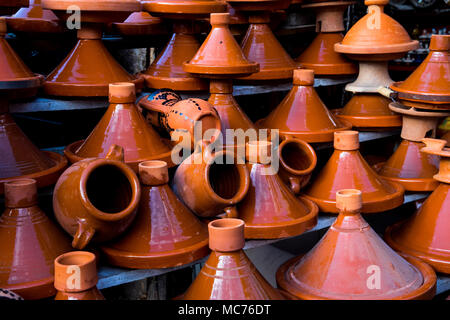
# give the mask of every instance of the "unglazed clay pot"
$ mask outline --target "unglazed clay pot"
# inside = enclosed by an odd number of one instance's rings
[[[165,33],[165,29],[162,25],[162,19],[152,16],[147,12],[139,11],[141,12],[133,12],[126,20],[121,23],[113,23],[113,27],[121,34],[127,36],[143,36],[150,35],[161,34]]]
[[[102,35],[102,25],[109,23],[123,21],[130,13],[141,10],[141,3],[137,0],[98,0],[94,1],[82,0],[42,0],[43,7],[51,10],[63,20],[70,19],[71,11],[67,12],[67,8],[72,5],[77,5],[80,11],[81,27],[77,32],[78,42],[75,47],[66,58],[46,79],[44,86],[44,91],[47,95],[56,96],[79,97],[108,97],[108,84],[122,82],[132,82],[136,84],[138,89],[142,89],[143,79],[130,75],[111,55],[101,41]]]
[[[283,182],[277,173],[274,161],[278,160],[271,157],[272,143],[267,141],[252,141],[247,144],[247,167],[250,173],[250,186],[246,196],[237,206],[238,215],[245,223],[245,237],[248,239],[272,239],[281,238],[298,235],[314,227],[317,223],[318,208],[316,204],[311,201],[301,197],[297,198]]]
[[[10,17],[7,17],[7,22],[8,26],[12,31],[17,32],[28,32],[33,33],[37,32],[52,33],[62,32],[63,30],[59,19],[51,10],[47,10],[42,8],[41,0],[30,0],[29,7],[24,7],[19,9],[15,14]]]
[[[336,119],[323,103],[313,87],[314,81],[314,71],[306,69],[298,69],[294,71],[293,82],[293,87],[288,94],[278,106],[264,119],[256,123],[261,128],[279,129],[281,135],[288,135],[293,136],[308,142],[323,142],[332,141],[334,132],[343,130],[347,130],[351,128],[351,124],[343,120]]]
[[[374,213],[386,211],[397,207],[403,204],[404,196],[404,188],[398,183],[387,181],[382,178],[373,170],[363,158],[359,152],[359,135],[357,131],[342,131],[335,133],[334,140],[334,145],[335,151],[321,171],[304,191],[304,195],[318,205],[321,211],[331,213],[338,213],[336,206],[336,192],[345,188],[353,188],[361,190],[363,204],[362,213]]]
[[[40,299],[53,296],[56,292],[53,286],[53,260],[59,255],[71,250],[70,240],[45,214],[38,206],[37,188],[36,181],[32,179],[16,179],[5,183],[5,210],[0,218],[0,287],[5,289],[14,291],[25,299]]]
[[[422,140],[426,145],[422,152],[442,157],[441,158],[439,171],[434,177],[440,184],[411,218],[388,228],[385,234],[385,238],[388,244],[396,250],[417,257],[433,266],[436,271],[450,275],[450,233],[449,233],[450,219],[450,149],[445,147],[447,141],[427,138]]]
[[[186,205],[199,216],[206,217],[212,217],[221,214],[224,210],[231,215],[235,215],[235,205],[243,199],[248,191],[250,183],[249,173],[242,159],[239,164],[237,158],[233,153],[226,150],[217,151],[212,150],[213,145],[204,140],[198,143],[194,152],[179,165],[174,177],[174,184],[177,193]]]
[[[432,35],[429,47],[430,52],[423,62],[419,66],[405,81],[391,84],[391,89],[395,91],[401,101],[421,102],[421,108],[432,109],[450,109],[450,35]]]
[[[147,161],[139,164],[139,171],[142,188],[141,197],[137,216],[132,225],[121,238],[101,248],[110,264],[128,268],[137,268],[141,269],[173,267],[189,263],[202,258],[208,254],[208,236],[206,226],[198,220],[190,210],[184,206],[172,191],[168,184],[169,178],[167,163],[160,161]]]
[[[336,195],[336,205],[340,213],[336,220],[324,236],[311,251],[305,255],[291,259],[280,267],[277,272],[277,283],[279,287],[301,299],[312,300],[323,299],[346,300],[397,300],[430,299],[434,297],[436,289],[436,275],[432,268],[420,260],[407,255],[401,256],[395,252],[385,243],[362,217],[360,213],[362,206],[361,191],[352,189],[338,191]]]
[[[55,300],[105,300],[102,294],[96,286],[98,281],[96,266],[96,258],[93,253],[85,251],[74,251],[59,256],[54,260],[55,272],[55,277],[54,286],[58,291],[55,297]]]
[[[141,190],[138,178],[132,169],[123,162],[123,148],[113,144],[105,158],[89,158],[77,162],[70,167],[62,174],[55,187],[53,195],[53,206],[57,220],[64,229],[73,237],[72,246],[77,249],[83,249],[91,240],[98,243],[113,239],[125,231],[132,222],[135,216],[140,197]]]
[[[244,235],[244,222],[239,219],[219,219],[209,223],[208,227],[209,231],[209,245],[212,252],[199,274],[192,284],[181,298],[185,300],[284,300],[282,294],[272,287],[263,277],[242,250],[245,244]]]
[[[342,41],[343,37],[342,33],[345,29],[343,22],[343,14],[347,7],[355,2],[349,1],[327,1],[323,2],[303,5],[302,9],[310,8],[316,11],[316,32],[319,33],[306,50],[295,60],[301,67],[313,70],[316,76],[327,75],[349,75],[356,74],[358,70],[356,66],[342,55],[334,51],[334,44]]]
[[[88,158],[97,157],[104,157],[112,145],[116,144],[124,147],[125,162],[134,170],[137,172],[139,163],[145,160],[163,160],[169,163],[173,166],[171,159],[171,148],[163,142],[157,132],[150,126],[146,122],[142,115],[138,110],[135,104],[135,88],[133,83],[119,83],[109,85],[109,100],[110,104],[103,117],[85,141],[78,141],[66,147],[64,153],[72,163]]]

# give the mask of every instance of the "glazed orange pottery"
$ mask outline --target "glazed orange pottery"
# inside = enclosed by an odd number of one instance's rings
[[[0,287],[5,289],[14,291],[25,299],[40,299],[53,296],[56,292],[53,286],[53,260],[59,255],[71,250],[70,240],[45,214],[38,206],[37,188],[36,181],[32,179],[16,179],[5,183],[5,210],[0,218]]]
[[[244,54],[249,60],[259,63],[260,67],[259,71],[241,79],[247,81],[288,79],[292,77],[292,72],[297,67],[295,63],[276,38],[269,26],[270,22],[270,12],[277,9],[286,9],[289,5],[291,0],[274,0],[266,1],[244,0],[229,0],[228,3],[238,11],[244,11],[249,12],[249,28],[241,43],[241,47]]]
[[[125,162],[137,172],[139,163],[146,160],[163,160],[168,162],[173,166],[171,159],[171,148],[162,141],[161,138],[152,127],[148,125],[142,115],[137,109],[135,102],[135,88],[133,83],[118,83],[109,85],[109,98],[110,104],[105,114],[86,140],[82,141],[78,141],[66,147],[64,152],[71,162],[74,163],[83,159],[95,157],[104,157],[112,145],[116,144],[124,147],[125,157]]]
[[[147,12],[139,11],[141,12],[134,12],[124,21],[120,23],[113,23],[113,25],[121,35],[128,36],[143,36],[157,34],[163,34],[165,31],[162,25],[162,19],[152,16]]]
[[[42,0],[43,7],[52,10],[64,21],[69,19],[70,26],[71,14],[66,10],[73,5],[78,6],[80,11],[81,27],[77,32],[78,42],[75,47],[54,71],[48,75],[44,84],[44,91],[47,95],[71,97],[108,97],[108,87],[109,83],[126,82],[134,82],[139,90],[142,88],[143,79],[130,75],[110,54],[102,42],[102,25],[107,23],[124,21],[130,13],[141,10],[141,3],[136,0],[99,0],[95,1],[79,0]]]
[[[247,167],[250,173],[250,186],[246,196],[237,206],[238,215],[245,223],[245,235],[246,239],[272,239],[283,238],[298,235],[314,227],[317,223],[318,208],[316,204],[309,200],[304,198],[297,198],[283,182],[278,175],[273,163],[267,163],[271,161],[271,151],[272,147],[271,142],[265,141],[252,141],[247,144]]]
[[[432,35],[429,47],[430,52],[423,62],[419,66],[405,81],[391,84],[391,89],[397,93],[400,100],[404,100],[424,103],[420,106],[423,108],[442,109],[450,110],[450,35]],[[431,107],[426,105],[431,103]]]
[[[285,298],[266,281],[242,250],[245,244],[244,235],[244,221],[237,219],[219,219],[209,223],[208,227],[209,233],[209,246],[212,252],[199,274],[191,285],[181,299],[186,300],[282,300]]]
[[[304,196],[313,201],[318,205],[321,211],[331,213],[338,213],[336,206],[336,192],[342,189],[349,188],[353,188],[361,190],[363,204],[362,213],[373,213],[382,212],[393,209],[403,204],[404,196],[404,189],[400,184],[385,180],[378,175],[368,164],[361,155],[359,151],[359,133],[356,131],[341,131],[334,134],[334,152],[326,164],[323,168],[311,183],[304,191]]]
[[[42,7],[41,0],[30,0],[29,7],[24,7],[19,9],[15,14],[10,17],[7,17],[7,22],[8,26],[12,31],[17,32],[28,32],[32,33],[37,32],[54,33],[63,31],[60,21],[56,15],[50,10],[43,9]]]
[[[447,141],[427,138],[422,140],[427,146],[421,149],[423,153],[439,156],[441,157],[439,171],[434,177],[439,183],[439,185],[412,217],[405,221],[390,227],[386,230],[385,237],[388,244],[396,250],[417,257],[431,265],[436,271],[450,275],[450,233],[448,232],[450,224],[450,149],[445,147]]]
[[[346,120],[361,131],[362,130],[379,130],[383,129],[392,130],[392,128],[399,127],[402,125],[402,118],[389,109],[390,100],[387,98],[377,93],[356,93],[344,107],[345,108],[332,110],[338,119]]]
[[[175,173],[173,182],[177,193],[185,204],[195,213],[202,217],[212,217],[223,213],[224,209],[229,214],[234,215],[236,210],[235,205],[243,199],[249,190],[250,180],[248,169],[244,163],[238,163],[234,153],[226,150],[221,150],[217,151],[213,149],[213,145],[204,140],[198,143],[194,152],[179,165]]]
[[[125,231],[133,221],[139,201],[141,192],[139,181],[134,171],[123,162],[124,153],[122,147],[113,144],[105,158],[90,158],[76,162],[63,173],[56,184],[53,194],[53,207],[56,218],[62,227],[73,237],[72,246],[77,249],[83,249],[91,241],[99,243],[113,239]]]
[[[324,2],[303,5],[302,8],[309,8],[316,11],[316,31],[319,33],[306,50],[295,60],[301,67],[313,70],[316,76],[329,75],[349,75],[356,74],[358,70],[354,63],[348,60],[342,55],[334,51],[334,44],[342,41],[343,37],[342,33],[345,29],[343,22],[343,14],[347,7],[355,2],[349,1],[328,1]]]
[[[418,259],[407,255],[399,255],[386,244],[362,217],[360,213],[362,206],[362,196],[361,191],[353,189],[347,189],[336,192],[336,205],[339,210],[339,215],[328,231],[312,250],[305,255],[291,259],[281,266],[277,272],[277,283],[280,288],[301,299],[312,300],[332,299],[337,300],[399,300],[430,299],[434,297],[436,290],[436,274],[430,266]]]
[[[161,161],[147,161],[139,164],[139,171],[142,188],[141,197],[136,219],[126,233],[116,241],[102,247],[102,250],[110,264],[122,267],[143,269],[156,268],[166,268],[186,264],[204,257],[209,253],[207,228],[194,215],[176,196],[168,185],[169,179],[167,164]]]
[[[278,106],[264,119],[256,123],[261,128],[278,129],[281,136],[288,135],[296,137],[307,142],[325,142],[333,140],[333,132],[351,129],[351,124],[341,120],[336,119],[323,103],[313,87],[314,81],[314,71],[306,69],[298,69],[294,71],[293,82],[293,87],[288,94]]]
[[[60,255],[54,260],[55,272],[55,277],[54,286],[58,291],[55,297],[55,300],[104,300],[103,296],[96,286],[98,279],[96,267],[96,258],[93,253],[84,251],[75,251]]]

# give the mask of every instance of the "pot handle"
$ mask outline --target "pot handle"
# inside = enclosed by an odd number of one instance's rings
[[[109,149],[109,150],[105,158],[109,160],[114,160],[122,162],[124,162],[124,150],[121,146],[113,144]]]
[[[73,238],[72,245],[73,248],[81,250],[84,249],[91,240],[93,237],[95,233],[95,229],[87,225],[85,221],[78,221],[78,228],[76,233]]]
[[[300,185],[300,180],[296,177],[289,176],[290,187],[291,191],[295,194],[299,194],[301,186]]]
[[[222,218],[239,218],[239,214],[236,207],[235,206],[231,206],[224,209],[225,213],[226,214],[222,215]]]

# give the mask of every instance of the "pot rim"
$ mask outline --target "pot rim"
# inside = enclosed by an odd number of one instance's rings
[[[299,176],[309,175],[315,168],[317,164],[317,156],[314,150],[311,145],[304,141],[300,139],[296,138],[288,138],[284,140],[280,143],[278,148],[279,158],[280,162],[285,170],[292,174]],[[291,167],[287,164],[282,156],[282,152],[286,145],[291,143],[296,144],[301,147],[299,148],[307,154],[309,159],[311,162],[308,168],[301,170],[297,170]]]

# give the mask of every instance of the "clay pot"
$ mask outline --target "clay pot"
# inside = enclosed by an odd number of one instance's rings
[[[304,198],[297,198],[282,181],[277,172],[271,169],[277,159],[271,157],[272,143],[267,141],[252,141],[247,144],[247,167],[250,173],[250,186],[247,194],[243,200],[237,205],[238,216],[245,222],[245,237],[248,239],[272,239],[288,237],[298,235],[309,229],[313,228],[317,223],[318,206],[311,201]]]
[[[345,188],[353,188],[361,190],[363,204],[362,213],[375,213],[390,210],[403,204],[404,196],[404,189],[400,184],[382,179],[368,164],[364,159],[359,152],[359,136],[357,131],[343,131],[335,133],[334,142],[335,151],[321,171],[311,183],[304,191],[304,196],[315,202],[323,212],[338,213],[336,206],[336,192]]]
[[[428,103],[434,105],[431,107],[422,106],[423,108],[444,109],[450,109],[450,80],[448,76],[450,72],[450,35],[432,35],[429,47],[430,52],[423,62],[419,66],[405,81],[391,84],[391,89],[397,93],[400,100],[404,100],[416,102]]]
[[[181,299],[186,300],[284,300],[282,294],[275,289],[265,280],[242,250],[245,244],[244,235],[244,221],[237,219],[219,219],[209,223],[208,227],[209,233],[209,245],[212,251],[213,251],[197,277]]]
[[[85,251],[74,251],[59,256],[54,260],[55,270],[55,277],[54,286],[58,291],[55,297],[55,300],[105,300],[102,294],[96,286],[98,279],[96,267],[96,258],[93,253]]]
[[[420,260],[407,255],[401,256],[387,246],[377,234],[362,217],[360,213],[362,206],[362,191],[351,189],[337,191],[336,196],[336,204],[340,213],[336,220],[322,239],[318,242],[314,248],[305,255],[291,259],[280,267],[277,272],[277,283],[279,287],[301,299],[370,300],[393,300],[431,299],[435,295],[437,278],[432,268]]]
[[[145,0],[141,0],[145,10],[147,11],[156,13],[173,18],[180,18],[180,16],[186,16],[191,19],[214,12],[222,12],[226,10],[226,6],[224,2],[220,1],[212,0],[169,0],[163,1]]]
[[[437,271],[446,274],[450,274],[450,236],[448,230],[450,223],[449,213],[450,205],[450,150],[445,148],[446,140],[431,139],[427,138],[422,140],[426,145],[422,152],[441,157],[439,172],[434,177],[440,184],[411,218],[388,228],[385,234],[385,238],[388,244],[393,248],[398,251],[415,256],[428,263]]]
[[[139,181],[134,171],[123,162],[123,148],[113,144],[105,158],[89,158],[77,162],[70,167],[62,174],[55,187],[53,195],[53,206],[57,220],[64,229],[73,237],[72,246],[77,249],[83,249],[91,241],[99,243],[113,239],[125,231],[132,222],[135,216],[141,192]]]
[[[86,140],[73,143],[65,148],[64,153],[72,163],[88,158],[97,157],[104,157],[113,143],[124,147],[125,157],[125,161],[131,168],[137,172],[139,163],[145,160],[163,160],[169,162],[172,167],[171,157],[171,149],[161,139],[151,126],[148,125],[143,117],[136,108],[135,101],[135,89],[133,83],[119,83],[109,85],[109,100],[110,104],[103,117],[91,133]]]
[[[351,128],[351,124],[341,120],[337,120],[326,107],[323,103],[313,87],[314,81],[314,71],[306,69],[298,69],[294,71],[293,82],[293,87],[288,94],[278,106],[264,119],[256,123],[261,128],[279,129],[281,136],[286,135],[294,136],[307,142],[323,142],[332,141],[334,132],[349,129]]]
[[[37,187],[36,181],[32,179],[16,179],[5,183],[5,210],[0,218],[0,269],[0,287],[5,289],[14,291],[25,299],[40,299],[52,296],[56,293],[53,284],[53,260],[59,255],[71,250],[70,240],[45,214],[38,206]]]
[[[125,36],[141,36],[150,35],[161,34],[165,33],[165,29],[162,25],[162,19],[152,16],[147,12],[139,11],[141,12],[133,12],[126,20],[121,23],[114,23],[113,26],[119,33]]]
[[[110,264],[122,267],[143,269],[156,268],[166,268],[186,264],[204,257],[209,253],[207,229],[194,215],[176,196],[168,185],[169,177],[167,163],[160,161],[147,161],[139,164],[139,169],[142,192],[136,219],[126,233],[116,241],[102,247],[102,250]]]
[[[165,133],[166,131],[164,125],[164,114],[156,111],[152,111],[145,108],[140,104],[150,102],[148,103],[168,104],[172,104],[182,100],[181,96],[174,91],[170,89],[157,89],[152,93],[143,97],[137,101],[137,105],[138,109],[142,114],[146,120],[148,124],[154,127],[161,133]]]
[[[232,152],[226,150],[216,151],[212,150],[213,145],[208,142],[203,140],[198,143],[194,152],[179,165],[175,174],[173,183],[177,193],[184,203],[193,211],[198,215],[202,217],[212,217],[222,213],[225,209],[230,214],[235,214],[235,205],[243,199],[247,193],[250,182],[249,173],[242,159],[239,164],[237,159]]]

